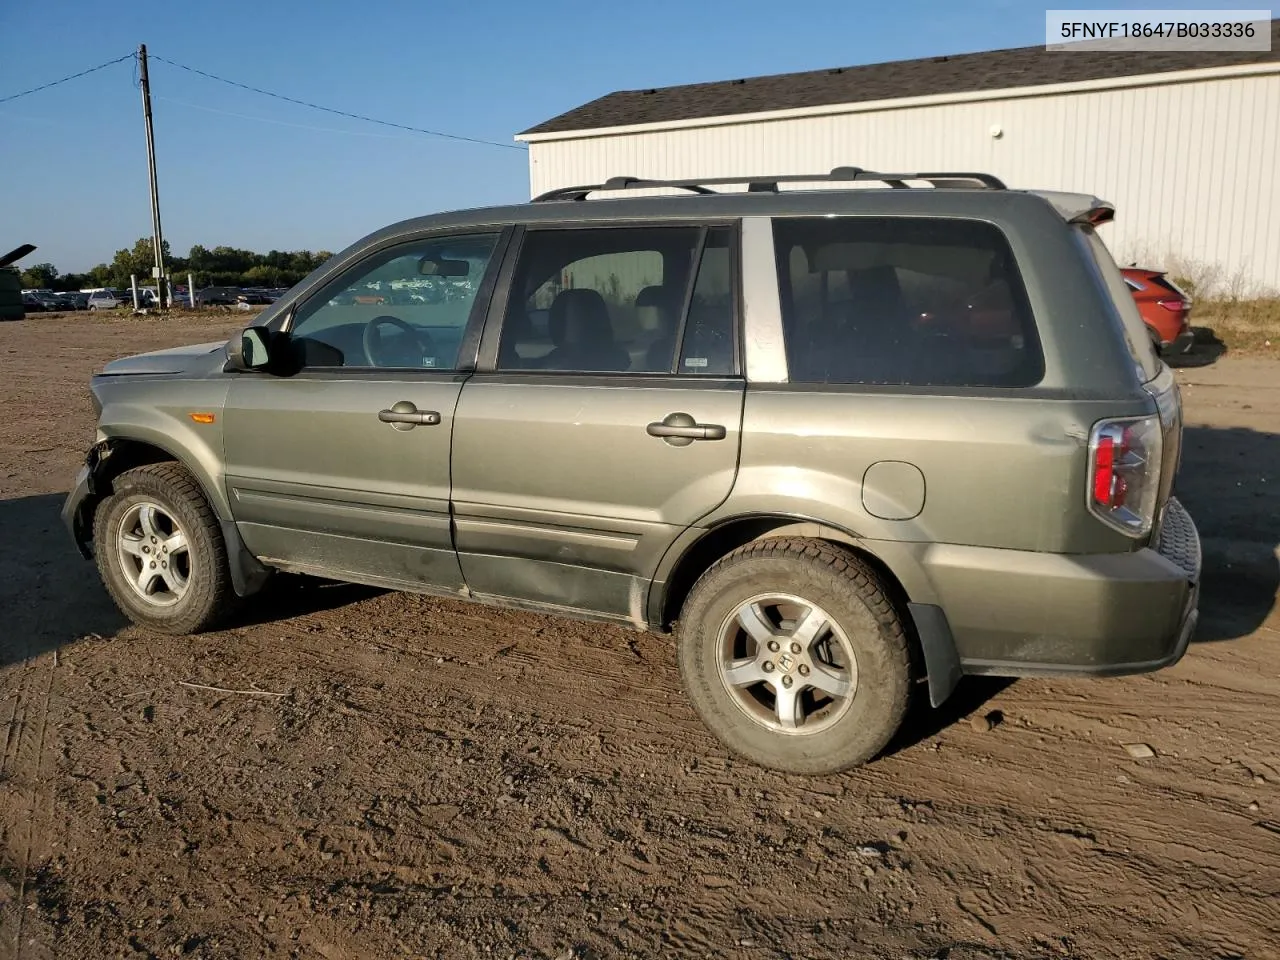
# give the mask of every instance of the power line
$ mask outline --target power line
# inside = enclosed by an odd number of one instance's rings
[[[286,96],[225,78],[163,58],[153,54],[152,59],[219,82],[279,100],[344,117],[439,138],[523,151],[527,149],[524,145],[507,143],[447,133],[398,123],[340,110]]]
[[[132,51],[124,56],[114,59],[63,78],[8,96],[0,98],[0,104],[8,102],[67,82],[87,75],[128,59],[134,59],[136,55]]]
[[[284,121],[272,118],[244,114],[220,109],[163,96],[153,95],[153,100],[230,117],[303,130],[341,134],[351,136],[421,142],[418,137],[351,129],[333,128]]]

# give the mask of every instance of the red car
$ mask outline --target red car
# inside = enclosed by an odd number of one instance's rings
[[[1161,354],[1181,354],[1190,349],[1194,338],[1189,322],[1191,298],[1175,284],[1161,271],[1132,267],[1121,270],[1154,343]]]

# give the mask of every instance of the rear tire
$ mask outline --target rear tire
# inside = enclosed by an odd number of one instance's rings
[[[112,493],[99,504],[94,519],[94,553],[101,578],[116,605],[133,622],[159,632],[182,635],[208,631],[234,611],[239,603],[232,587],[226,551],[219,523],[193,476],[178,463],[166,462],[142,466],[125,472],[114,480]]]
[[[721,559],[698,580],[683,607],[679,629],[679,665],[685,690],[705,724],[733,751],[762,766],[799,774],[829,774],[860,765],[877,755],[896,733],[906,712],[910,688],[910,660],[902,620],[874,571],[849,551],[821,540],[781,538],[752,542]]]

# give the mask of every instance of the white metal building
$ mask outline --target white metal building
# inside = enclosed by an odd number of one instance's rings
[[[529,144],[532,193],[624,176],[679,178],[821,172],[842,164],[891,171],[969,170],[993,173],[1011,186],[1090,192],[1116,203],[1118,217],[1102,234],[1119,259],[1172,270],[1245,294],[1280,291],[1280,20],[1274,20],[1270,52],[1085,53],[1048,51],[1035,47],[657,89],[615,92],[541,124],[517,136]]]

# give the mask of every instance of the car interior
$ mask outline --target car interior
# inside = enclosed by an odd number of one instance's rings
[[[465,329],[496,238],[485,236],[453,241],[448,245],[432,244],[392,258],[341,281],[303,306],[290,329],[290,343],[295,363],[301,367],[378,367],[452,370],[455,366]]]
[[[733,301],[730,281],[728,228],[711,230],[696,277],[691,276],[700,230],[684,227],[551,234],[527,244],[508,305],[499,350],[499,370],[669,374],[676,370],[677,341],[690,279],[695,279],[679,372],[723,375],[733,372]]]
[[[968,245],[835,241],[791,245],[783,254],[790,269],[779,271],[791,377],[795,381],[836,383],[995,386],[1026,386],[1037,382],[1044,371],[1024,292],[1002,250]]]

